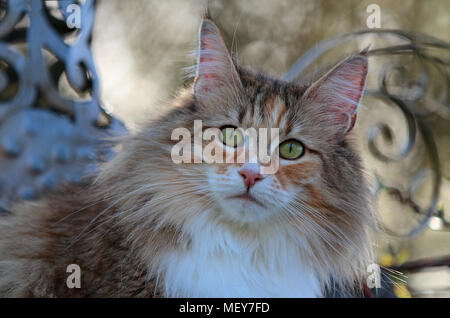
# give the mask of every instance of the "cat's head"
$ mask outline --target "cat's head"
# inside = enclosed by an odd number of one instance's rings
[[[105,168],[104,174],[116,175],[118,182],[112,184],[110,191],[121,193],[125,208],[139,216],[140,221],[177,229],[178,234],[199,220],[227,224],[238,232],[243,229],[264,228],[269,236],[271,226],[276,227],[276,231],[289,231],[309,248],[310,257],[320,263],[326,262],[333,272],[355,272],[357,266],[348,265],[348,261],[361,264],[369,260],[370,248],[368,232],[375,224],[370,202],[370,193],[364,179],[359,157],[349,145],[348,135],[355,123],[358,107],[363,93],[368,67],[367,57],[360,53],[345,60],[310,85],[303,85],[276,80],[240,67],[232,58],[217,27],[212,20],[205,18],[200,28],[200,46],[194,84],[178,102],[176,109],[155,122],[146,130],[126,143],[124,151]],[[263,174],[260,163],[206,163],[204,158],[196,158],[192,147],[193,163],[173,163],[172,150],[179,140],[172,140],[174,130],[181,127],[190,130],[189,143],[195,143],[194,120],[201,120],[203,129],[215,128],[224,133],[221,138],[215,138],[212,144],[224,150],[224,157],[237,158],[236,154],[247,142],[243,135],[228,133],[225,128],[279,128],[279,141],[275,144],[267,143],[272,155],[279,156],[279,164],[275,173]],[[211,146],[211,141],[202,140],[203,147]],[[197,225],[194,230],[203,231]]]
[[[235,163],[198,164],[194,163],[192,168],[199,171],[209,186],[209,191],[215,202],[231,220],[244,223],[265,222],[284,214],[297,218],[299,214],[309,213],[319,225],[318,213],[305,211],[327,210],[327,218],[350,220],[345,214],[351,205],[363,208],[364,189],[359,158],[349,147],[346,136],[354,126],[358,107],[364,88],[368,67],[367,58],[363,55],[351,56],[308,87],[272,79],[243,69],[234,62],[227,49],[216,25],[209,19],[204,19],[200,31],[200,48],[194,87],[192,117],[186,123],[186,127],[193,127],[192,119],[202,120],[203,130],[212,127],[222,130],[221,138],[216,138],[214,147],[221,147],[225,157],[234,158]],[[257,132],[261,128],[277,128],[279,133],[278,140],[269,140],[267,147],[278,160],[274,173],[263,173],[264,165],[249,158],[249,137],[243,131],[254,128]],[[246,162],[236,162],[243,149],[247,151]],[[208,142],[203,141],[204,148]]]

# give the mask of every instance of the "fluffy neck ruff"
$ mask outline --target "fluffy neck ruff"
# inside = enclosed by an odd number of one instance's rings
[[[212,217],[215,211],[205,211],[184,228],[191,240],[186,246],[171,251],[162,257],[158,270],[158,275],[163,278],[162,287],[166,296],[172,297],[322,297],[321,284],[311,266],[310,262],[303,260],[309,256],[302,251],[307,250],[307,246],[300,247],[297,239],[290,236],[290,232],[280,224],[259,227],[257,230],[242,226],[238,228],[216,217]]]

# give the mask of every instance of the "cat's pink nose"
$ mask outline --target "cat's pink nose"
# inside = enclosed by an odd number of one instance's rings
[[[247,169],[242,169],[237,172],[243,177],[246,187],[250,187],[254,186],[255,183],[263,179],[263,176],[258,172]]]

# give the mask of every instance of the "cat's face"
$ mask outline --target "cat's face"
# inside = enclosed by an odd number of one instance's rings
[[[220,129],[224,127],[240,127],[233,133],[238,135],[239,145],[235,147],[226,144],[226,140],[215,140],[217,147],[222,147],[225,157],[237,158],[237,153],[244,151],[250,152],[250,136],[246,135],[243,130],[253,128],[258,132],[260,128],[278,128],[279,135],[275,138],[269,134],[267,146],[273,157],[278,156],[277,168],[271,173],[262,173],[263,164],[255,157],[252,163],[247,156],[245,163],[239,163],[205,164],[203,167],[211,193],[222,210],[227,216],[238,222],[256,222],[265,221],[273,217],[278,217],[286,211],[297,210],[299,206],[314,206],[316,200],[320,200],[316,194],[321,192],[322,182],[322,166],[320,153],[314,149],[320,148],[320,138],[311,138],[311,127],[298,116],[301,101],[294,98],[295,92],[289,87],[280,86],[276,92],[272,82],[266,81],[254,86],[250,86],[240,91],[240,103],[228,104],[222,115],[214,114],[215,120],[210,122],[205,118],[204,122],[209,126],[213,125]],[[286,100],[286,94],[290,93],[294,95]]]

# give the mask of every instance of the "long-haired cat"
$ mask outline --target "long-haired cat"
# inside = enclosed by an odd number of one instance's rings
[[[309,86],[286,82],[247,70],[232,59],[216,26],[210,17],[205,17],[200,28],[200,46],[195,80],[190,88],[182,91],[168,113],[122,141],[122,148],[114,159],[102,166],[99,176],[80,186],[68,186],[38,202],[17,205],[9,216],[0,217],[0,296],[28,297],[322,297],[325,290],[349,289],[362,284],[368,266],[373,260],[371,233],[376,226],[369,189],[363,177],[360,159],[351,146],[348,134],[355,124],[357,110],[365,85],[368,63],[364,53],[347,58]],[[177,142],[170,136],[175,128],[185,127],[193,133],[193,120],[201,120],[204,127],[279,128],[279,145],[271,145],[279,159],[279,169],[273,174],[262,174],[260,163],[173,163],[171,149]],[[223,140],[216,140],[231,157],[239,147],[235,135],[229,141],[226,134]],[[79,286],[67,284],[72,272],[70,264],[79,265],[81,281]]]

